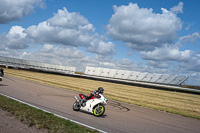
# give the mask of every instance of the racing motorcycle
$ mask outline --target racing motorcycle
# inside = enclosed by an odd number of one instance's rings
[[[79,97],[78,99],[75,95],[74,97],[76,101],[74,102],[73,106],[73,110],[75,111],[79,111],[81,110],[92,113],[94,116],[99,117],[103,115],[105,111],[105,105],[106,105],[108,100],[106,99],[105,95],[101,94],[96,94],[85,102],[81,103],[81,100],[85,98],[87,96],[83,94],[79,94],[80,99]]]

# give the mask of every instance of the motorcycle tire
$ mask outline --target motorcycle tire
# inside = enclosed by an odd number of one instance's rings
[[[76,101],[73,105],[73,110],[76,111],[80,111],[80,104],[77,102]]]
[[[99,117],[103,115],[105,111],[105,107],[104,106],[100,104],[100,105],[95,106],[93,110],[93,115],[97,117]]]

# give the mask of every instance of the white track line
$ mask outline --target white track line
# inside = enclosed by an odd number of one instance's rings
[[[7,97],[11,99],[19,102],[30,106],[43,111],[49,113],[50,113],[58,117],[62,118],[66,120],[68,120],[75,123],[83,126],[91,129],[96,130],[102,133],[108,133],[104,131],[93,127],[79,122],[65,117],[51,112],[38,107],[25,102],[20,100],[7,95],[0,93],[0,95]]]

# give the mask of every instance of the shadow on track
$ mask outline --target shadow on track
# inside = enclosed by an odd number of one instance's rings
[[[7,86],[9,85],[1,84],[0,85],[1,86]]]
[[[126,107],[121,105],[122,104],[116,101],[107,101],[109,102],[108,105],[113,107],[116,108],[117,108],[121,111],[126,112],[130,111],[130,109]]]

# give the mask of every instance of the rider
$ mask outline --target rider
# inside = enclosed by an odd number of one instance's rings
[[[88,97],[87,95],[83,100],[82,98],[81,105],[84,101],[85,102],[89,99],[94,96],[96,96],[100,98],[101,97],[97,94],[103,94],[104,89],[102,88],[104,87],[99,87],[98,90],[95,90],[89,94],[88,93]]]
[[[0,68],[0,76],[4,77],[2,76],[4,76],[4,72],[3,68]]]

